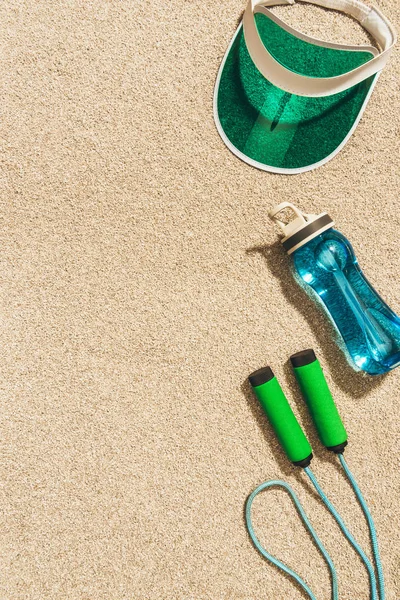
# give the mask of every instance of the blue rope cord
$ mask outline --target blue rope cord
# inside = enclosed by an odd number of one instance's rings
[[[383,569],[382,567],[376,530],[373,519],[366,502],[357,483],[348,466],[342,453],[338,455],[341,464],[350,483],[361,507],[368,525],[375,564],[376,568],[380,600],[385,600],[385,590]]]
[[[333,505],[329,500],[318,483],[314,475],[309,467],[304,469],[315,489],[326,507],[338,524],[343,534],[360,557],[368,572],[370,585],[370,594],[371,600],[378,600],[376,585],[376,579],[374,570],[368,558],[353,536],[347,528],[343,520]]]
[[[300,576],[284,563],[272,555],[262,546],[255,533],[251,517],[251,510],[254,499],[260,492],[273,487],[283,488],[290,496],[305,527],[313,539],[320,553],[323,557],[329,569],[331,578],[331,600],[339,600],[337,574],[332,559],[311,524],[300,502],[293,489],[285,481],[273,480],[260,485],[251,493],[246,502],[245,516],[246,526],[250,537],[254,545],[261,555],[278,568],[290,576],[302,589],[307,595],[310,600],[317,600],[310,588]],[[339,453],[339,459],[363,511],[365,517],[368,524],[373,552],[374,562],[377,574],[379,593],[378,597],[375,572],[371,562],[346,526],[343,520],[320,486],[310,467],[304,469],[312,484],[325,506],[337,522],[343,534],[360,557],[366,568],[369,576],[370,600],[385,600],[384,580],[375,527],[371,514],[357,484],[344,459],[343,455]]]
[[[259,485],[249,496],[246,503],[245,514],[246,526],[250,537],[254,545],[261,555],[278,568],[294,579],[307,595],[310,600],[318,600],[309,587],[299,575],[284,563],[266,551],[259,541],[254,531],[251,516],[251,507],[256,496],[261,492],[269,488],[275,487],[279,487],[285,490],[291,498],[297,510],[304,525],[309,532],[322,556],[327,564],[331,575],[332,600],[338,600],[338,584],[336,571],[332,560],[329,554],[323,545],[307,516],[297,496],[292,488],[285,481],[274,480]]]

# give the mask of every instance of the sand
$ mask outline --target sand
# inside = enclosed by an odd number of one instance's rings
[[[244,164],[227,150],[213,125],[212,94],[218,67],[244,8],[244,1],[144,1],[12,0],[0,5],[1,68],[0,441],[0,598],[6,600],[184,600],[302,599],[302,593],[254,550],[244,529],[243,508],[247,494],[265,479],[282,478],[294,486],[338,567],[342,600],[369,599],[366,572],[299,472],[287,462],[246,383],[250,371],[271,364],[314,446],[314,471],[358,538],[368,547],[367,531],[352,493],[333,460],[317,439],[287,362],[289,354],[312,346],[319,357],[349,433],[348,460],[376,517],[389,600],[400,598],[399,407],[399,370],[377,380],[352,371],[338,347],[329,321],[291,278],[289,264],[267,215],[273,204],[292,199],[306,212],[328,211],[344,234],[351,239],[364,272],[393,309],[400,312],[399,257],[399,48],[383,73],[355,136],[334,160],[316,171],[291,177],[268,174]],[[268,548],[299,571],[320,599],[329,597],[329,573],[283,494],[274,492],[257,500],[254,515],[259,535]],[[341,41],[363,41],[364,35],[351,19],[313,7],[297,6],[278,11],[307,33]],[[395,24],[400,25],[400,3],[381,0],[378,5]]]

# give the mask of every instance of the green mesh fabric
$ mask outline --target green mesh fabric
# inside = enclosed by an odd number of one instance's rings
[[[250,58],[244,39],[242,26],[240,27],[228,55],[221,75],[217,97],[217,110],[221,127],[232,144],[241,152],[255,161],[276,168],[295,169],[307,167],[324,159],[336,150],[348,134],[359,114],[375,76],[339,94],[321,98],[310,98],[293,95],[274,86],[261,75]],[[259,32],[264,44],[275,59],[289,69],[297,73],[314,77],[333,77],[349,71],[369,61],[373,56],[370,52],[333,49],[314,45],[300,39],[289,33],[263,14],[256,14],[255,18]]]

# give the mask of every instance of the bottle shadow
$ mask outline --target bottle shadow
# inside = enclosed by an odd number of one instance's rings
[[[314,301],[309,296],[299,285],[292,274],[293,269],[289,255],[284,254],[280,241],[268,246],[262,246],[250,248],[246,252],[250,254],[258,253],[262,255],[267,262],[270,272],[280,283],[283,294],[287,300],[304,318],[310,325],[326,360],[329,364],[334,383],[353,398],[360,398],[368,391],[381,385],[387,375],[373,376],[353,370],[346,358],[343,348],[343,342],[320,306]]]

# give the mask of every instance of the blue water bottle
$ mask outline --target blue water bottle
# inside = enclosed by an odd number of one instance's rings
[[[292,256],[295,270],[300,283],[305,287],[310,286],[322,303],[344,341],[349,355],[357,370],[361,370],[373,375],[383,374],[400,365],[400,319],[381,298],[362,273],[350,242],[339,232],[333,228],[334,222],[328,214],[312,215],[304,214],[295,206],[287,201],[275,207],[269,215],[281,228],[284,234],[282,241],[285,250]],[[288,222],[277,215],[290,212],[294,214],[294,218]]]

